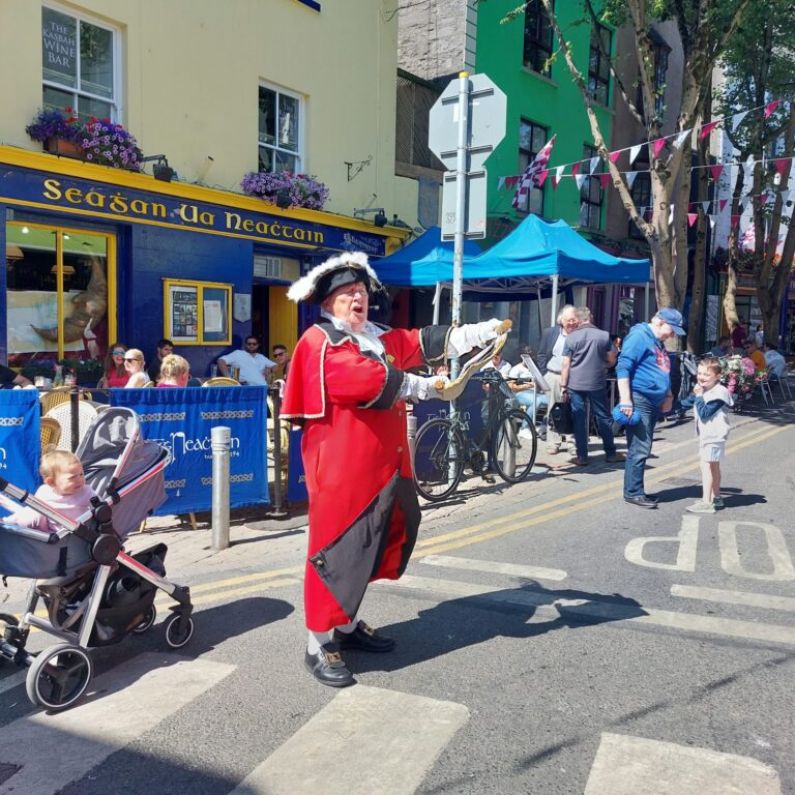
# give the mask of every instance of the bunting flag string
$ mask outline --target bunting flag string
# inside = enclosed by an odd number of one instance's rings
[[[548,172],[554,171],[553,181],[555,188],[564,177],[573,177],[580,188],[585,179],[592,178],[602,181],[603,177],[609,177],[611,172],[605,172],[581,174],[582,161],[571,164],[571,173],[565,174],[568,164],[557,166],[552,169],[539,169],[534,176],[536,182],[547,178]],[[739,173],[737,167],[741,164],[733,160],[727,162],[690,166],[692,172],[708,168],[712,180],[717,183],[723,175],[727,176],[730,189],[733,192]],[[769,160],[757,160],[751,155],[742,163],[746,180],[752,178],[755,165],[759,163],[772,167],[779,175],[783,176],[788,164],[795,159],[795,155],[787,157],[781,157]],[[513,189],[520,180],[520,176],[498,177],[498,190],[507,189]],[[631,189],[638,174],[651,174],[651,168],[642,170],[620,171]],[[590,158],[588,162],[590,168],[591,164]],[[608,179],[605,185],[610,183]]]
[[[629,152],[629,164],[631,168],[642,150],[643,146],[649,146],[650,157],[658,160],[663,149],[670,139],[674,139],[672,143],[674,149],[680,149],[688,137],[697,130],[700,141],[706,138],[714,129],[730,120],[732,132],[736,130],[749,114],[762,110],[764,119],[769,118],[781,104],[782,99],[775,99],[762,106],[752,108],[699,125],[639,144],[614,150],[608,152],[608,159],[615,165],[623,152]],[[555,167],[556,175],[552,184],[556,188],[563,176],[576,177],[580,172],[584,163],[587,163],[589,174],[593,177],[601,157],[597,156]],[[751,156],[745,162],[747,174],[753,167],[758,161]],[[508,184],[510,177],[506,177],[504,183],[500,181],[500,186],[513,187],[516,183]],[[787,158],[778,158],[773,161],[777,170],[784,167],[777,164],[779,160],[787,161]],[[734,162],[733,159],[717,165],[722,167]],[[568,167],[570,174],[564,173]],[[546,162],[540,166],[546,167]],[[522,175],[514,179],[521,179]],[[716,166],[704,166],[711,168]]]

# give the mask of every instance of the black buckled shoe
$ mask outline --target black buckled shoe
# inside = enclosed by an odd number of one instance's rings
[[[342,659],[339,648],[336,643],[329,642],[323,645],[316,654],[305,653],[305,664],[308,669],[318,681],[325,685],[333,687],[344,687],[354,684],[355,680]]]
[[[393,651],[396,642],[391,638],[385,637],[369,626],[363,621],[359,621],[353,632],[347,633],[338,630],[334,631],[333,640],[342,649],[351,649],[363,651],[380,653]]]

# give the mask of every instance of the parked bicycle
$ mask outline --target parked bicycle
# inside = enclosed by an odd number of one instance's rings
[[[416,435],[414,449],[414,481],[419,494],[428,501],[441,501],[456,491],[467,465],[475,475],[482,475],[489,469],[494,470],[505,482],[514,483],[522,481],[531,471],[537,452],[537,435],[534,423],[534,417],[513,406],[513,395],[505,379],[495,370],[483,370],[478,379],[488,387],[488,406],[485,427],[476,440],[470,436],[468,419],[459,411],[452,417],[436,417],[423,424]]]

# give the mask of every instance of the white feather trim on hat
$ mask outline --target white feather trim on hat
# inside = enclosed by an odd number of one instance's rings
[[[287,298],[297,303],[311,297],[314,293],[318,282],[323,276],[340,268],[348,266],[363,269],[367,274],[374,288],[380,286],[380,281],[376,273],[369,265],[367,255],[362,252],[343,252],[342,254],[332,257],[311,269],[309,272],[292,284],[287,293]]]

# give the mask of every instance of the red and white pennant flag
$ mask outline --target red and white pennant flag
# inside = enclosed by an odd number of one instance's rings
[[[523,199],[527,197],[534,186],[540,186],[548,174],[547,165],[549,161],[556,136],[554,134],[529,164],[519,179],[517,189],[513,199],[512,206],[517,209],[523,204]]]

